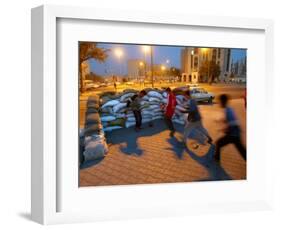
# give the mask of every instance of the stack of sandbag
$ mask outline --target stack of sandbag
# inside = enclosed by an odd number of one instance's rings
[[[127,106],[127,101],[133,96],[139,92],[133,89],[126,89],[122,93],[111,95],[102,95],[100,101],[101,104],[100,111],[101,122],[103,127],[103,131],[110,131],[126,127],[126,128],[130,127],[135,126],[136,121],[133,112]],[[152,89],[150,88],[145,90],[148,94],[142,98],[141,102],[142,123],[152,122],[153,120],[162,119],[164,115],[163,106],[167,105],[167,94],[164,90]],[[186,119],[185,113],[186,115],[188,108],[188,104],[183,95],[176,95],[177,100],[177,104],[176,108],[175,113],[172,120],[177,123],[184,124]]]
[[[110,131],[121,128],[125,127],[127,128],[135,125],[136,121],[132,110],[127,107],[127,101],[133,96],[139,92],[133,89],[128,89],[123,91],[123,92],[110,97],[113,99],[109,100],[109,95],[102,96],[100,101],[102,105],[100,109],[101,113],[101,120],[104,131]],[[150,122],[154,120],[163,118],[163,112],[161,109],[161,104],[166,104],[166,94],[158,90],[154,89],[146,89],[147,95],[143,97],[141,101],[142,123]]]
[[[99,100],[98,96],[90,96],[88,99],[87,104],[87,108],[85,116],[85,123],[84,128],[80,133],[80,143],[84,143],[83,150],[83,154],[84,160],[93,160],[98,159],[105,156],[105,155],[108,151],[108,149],[103,130],[102,129],[102,125],[99,112]]]

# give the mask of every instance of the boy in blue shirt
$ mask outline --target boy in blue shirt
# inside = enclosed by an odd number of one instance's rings
[[[226,123],[225,135],[219,139],[216,143],[216,147],[215,160],[219,162],[220,162],[220,151],[223,146],[230,144],[234,144],[237,149],[245,161],[246,159],[246,150],[244,146],[241,142],[241,139],[240,128],[234,112],[233,109],[228,106],[228,97],[226,94],[222,94],[219,99],[220,99],[220,103],[222,108],[224,108],[225,114],[225,125]]]

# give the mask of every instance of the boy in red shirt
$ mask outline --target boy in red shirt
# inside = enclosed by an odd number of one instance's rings
[[[169,87],[166,89],[167,95],[168,93],[167,100],[167,104],[165,109],[164,118],[166,124],[170,130],[170,136],[173,137],[175,132],[175,129],[173,125],[172,118],[174,114],[177,102],[176,103],[176,98],[171,89]]]

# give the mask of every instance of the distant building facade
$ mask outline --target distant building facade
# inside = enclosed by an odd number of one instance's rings
[[[231,72],[235,78],[238,78],[244,80],[242,79],[246,78],[247,65],[246,61],[246,57],[242,59],[235,62],[232,62],[231,67]]]
[[[229,76],[231,72],[231,49],[225,48],[203,48],[187,47],[181,50],[181,69],[182,73],[181,80],[185,82],[195,83],[202,82],[208,82],[208,76],[204,75],[200,73],[200,68],[204,62],[208,61],[212,61],[219,65],[220,69],[220,74],[217,80],[222,81],[226,80]]]

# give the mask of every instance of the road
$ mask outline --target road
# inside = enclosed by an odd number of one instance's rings
[[[237,99],[242,98],[244,97],[245,89],[246,85],[232,84],[211,84],[213,85],[205,84],[199,84],[200,87],[202,87],[211,93],[214,93],[215,97],[214,103],[217,103],[218,97],[221,94],[225,93],[229,95],[231,99]],[[115,91],[113,86],[109,86],[107,87],[103,87],[96,89],[90,90],[80,95],[80,128],[83,128],[84,124],[84,118],[86,106],[86,103],[88,96],[95,94],[100,94],[104,92],[113,91]],[[137,84],[131,85],[122,84],[117,86],[117,92],[121,92],[125,89],[135,89],[140,90],[146,88],[151,87],[151,85],[141,86]],[[166,83],[158,84],[160,83],[155,83],[155,87],[158,88],[171,87],[172,89],[178,87],[184,86],[187,84],[185,83]]]

